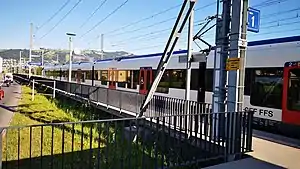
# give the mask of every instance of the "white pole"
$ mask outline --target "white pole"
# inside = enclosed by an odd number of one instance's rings
[[[35,84],[35,80],[33,79],[32,92],[32,101],[34,101],[34,90]]]
[[[72,38],[70,35],[69,40],[69,47],[70,51],[69,58],[69,82],[71,82],[71,79],[72,75],[71,77],[72,73]]]
[[[194,9],[192,9],[191,14],[189,18],[189,22],[188,37],[188,47],[187,45],[188,51],[187,55],[186,74],[186,90],[185,97],[187,104],[186,103],[187,125],[189,130],[191,131],[192,127],[190,123],[192,121],[192,117],[190,114],[190,106],[189,108],[190,102],[190,93],[191,75],[191,66],[192,52],[193,34],[193,29],[194,23],[193,25],[194,19]],[[189,132],[188,132],[189,134],[191,133]],[[190,4],[191,6],[191,1]]]
[[[41,63],[42,69],[44,66],[44,49],[42,49]],[[44,76],[44,68],[42,71],[42,76]]]
[[[21,71],[22,69],[22,60],[21,62],[22,58],[22,51],[20,51],[19,56],[20,54],[19,58],[20,56],[19,61],[19,66],[20,72],[19,73],[23,72]]]
[[[104,52],[103,50],[104,44],[104,34],[101,34],[101,60],[103,60],[104,55],[103,51]]]
[[[53,98],[55,98],[55,94],[56,90],[55,92],[56,85],[56,81],[54,81],[53,88]]]
[[[188,38],[188,44],[187,49],[188,47],[187,59],[186,70],[187,68],[186,77],[186,89],[185,98],[186,100],[190,100],[190,91],[191,75],[191,65],[192,51],[193,35],[193,30],[194,10],[192,10],[189,20]]]
[[[33,23],[30,23],[30,42],[29,57],[29,61],[30,63],[32,58],[32,54],[33,40]],[[28,65],[29,69],[29,77],[31,77],[31,65],[30,64]]]

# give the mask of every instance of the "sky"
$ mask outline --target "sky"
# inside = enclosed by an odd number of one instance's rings
[[[104,51],[125,51],[136,54],[145,54],[162,52],[169,37],[179,11],[183,0],[41,0],[1,0],[0,5],[1,28],[0,35],[0,49],[19,48],[29,48],[30,44],[30,23],[33,23],[34,42],[33,46],[35,50],[41,47],[47,48],[64,49],[68,49],[68,39],[66,32],[77,33],[73,40],[75,49],[93,49],[100,50],[100,35],[103,34],[104,47]],[[300,0],[249,0],[249,6],[253,7],[261,11],[260,33],[254,33],[248,32],[248,41],[282,37],[299,35],[300,31]],[[194,34],[203,27],[198,23],[203,23],[203,19],[216,14],[216,0],[198,0],[195,8],[194,27]],[[175,49],[187,49],[187,24]],[[204,35],[205,40],[214,45],[215,30],[213,29]],[[200,50],[194,43],[193,50]],[[53,18],[50,17],[57,13]]]

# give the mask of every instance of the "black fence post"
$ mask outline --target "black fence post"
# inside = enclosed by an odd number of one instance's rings
[[[254,111],[246,111],[247,115],[247,124],[245,124],[245,128],[247,125],[247,132],[246,151],[252,151],[252,144],[253,128],[253,121]]]
[[[92,86],[94,86],[94,64],[92,67],[91,77],[92,75]]]

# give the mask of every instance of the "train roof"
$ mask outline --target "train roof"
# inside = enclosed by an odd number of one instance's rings
[[[300,36],[292,36],[288,37],[276,38],[271,39],[261,40],[248,42],[248,46],[253,46],[268,45],[273,44],[284,43],[300,41]],[[119,60],[117,61],[141,58],[146,58],[162,56],[163,53],[152,53],[154,54],[139,55],[135,55],[130,57],[126,56],[120,56],[115,58],[111,58],[102,60],[96,60],[94,63],[106,62],[108,61]],[[180,50],[179,51],[175,51],[174,50],[173,55],[187,54],[187,50]],[[76,65],[86,63],[92,63],[94,62],[75,62],[72,64]],[[214,50],[215,48],[216,47],[211,48]],[[55,66],[55,65],[51,65],[51,66]],[[67,64],[66,62],[65,66]],[[58,65],[56,65],[56,66],[60,66]]]

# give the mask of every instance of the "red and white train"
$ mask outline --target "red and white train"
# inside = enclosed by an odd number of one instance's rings
[[[244,109],[252,109],[255,113],[255,124],[259,126],[296,136],[300,137],[300,36],[280,38],[249,42],[246,57],[246,61],[244,103]],[[114,59],[99,60],[93,63],[74,63],[72,67],[72,76],[73,80],[82,83],[92,84],[92,80],[95,85],[114,90],[123,90],[142,93],[146,93],[150,86],[154,77],[156,69],[162,54],[153,54],[129,57],[118,57]],[[179,63],[179,55],[186,55],[186,51],[175,51],[155,94],[163,96],[179,98],[184,99],[186,72],[186,63]],[[207,58],[207,68],[205,76],[205,102],[212,103],[213,76],[213,66],[214,52],[211,52]],[[48,65],[44,67],[47,77],[65,79],[68,77],[68,65]],[[198,80],[199,76],[198,71],[199,63],[192,63],[191,86],[191,99],[196,100],[197,96]]]

